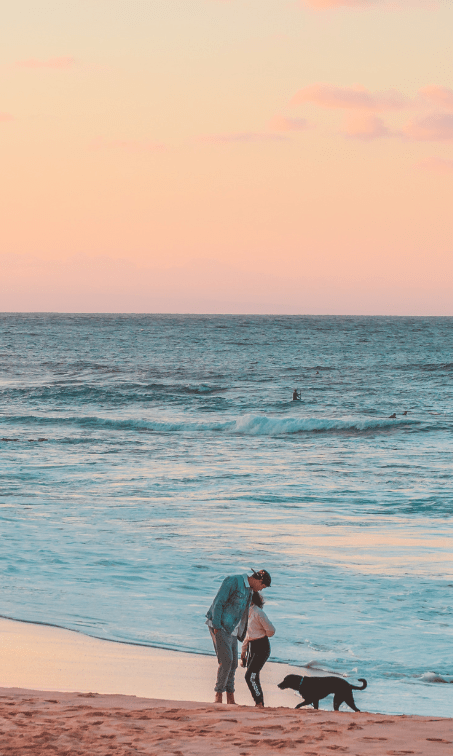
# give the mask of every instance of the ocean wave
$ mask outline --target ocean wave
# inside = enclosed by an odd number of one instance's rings
[[[317,432],[368,432],[386,430],[404,426],[417,425],[417,421],[408,419],[398,421],[385,418],[328,418],[272,417],[261,415],[246,414],[236,419],[206,422],[182,420],[175,421],[129,418],[122,419],[93,416],[51,416],[47,415],[7,416],[0,417],[0,423],[16,425],[39,425],[73,426],[81,428],[144,431],[159,433],[192,432],[227,432],[235,434],[261,436],[270,436]]]
[[[59,381],[52,384],[28,386],[7,386],[0,389],[0,398],[2,402],[10,400],[28,400],[64,403],[77,401],[83,403],[116,403],[120,401],[134,401],[143,402],[155,400],[156,396],[163,395],[177,398],[181,396],[209,396],[228,391],[225,387],[206,383],[194,384],[181,384],[123,382],[118,381],[105,385],[80,384],[66,381]]]
[[[394,370],[406,372],[418,371],[425,372],[451,372],[453,369],[453,362],[441,362],[437,363],[423,362],[409,362],[401,365],[391,366]]]
[[[453,683],[453,677],[449,676],[446,679],[440,675],[434,672],[424,672],[419,679],[424,682],[433,683]]]
[[[235,431],[249,435],[270,435],[293,434],[308,432],[326,432],[357,431],[361,432],[391,428],[412,424],[416,421],[409,420],[401,421],[392,420],[385,418],[380,419],[372,418],[318,418],[310,417],[304,418],[298,417],[284,418],[250,415],[246,415],[235,421]]]

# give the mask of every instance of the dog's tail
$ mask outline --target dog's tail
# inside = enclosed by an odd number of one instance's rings
[[[361,682],[364,684],[360,687],[361,686],[357,686],[351,685],[351,688],[355,690],[364,690],[367,686],[367,682],[365,679],[361,678],[359,678],[359,682]]]

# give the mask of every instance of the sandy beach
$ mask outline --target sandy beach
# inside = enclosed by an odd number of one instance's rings
[[[294,710],[296,701],[293,692],[274,690],[283,675],[294,669],[280,664],[267,664],[263,676],[267,707],[264,711],[253,707],[242,674],[238,672],[237,707],[211,704],[215,659],[210,657],[102,641],[69,631],[41,625],[0,620],[0,650],[1,674],[0,703],[2,755],[21,756],[28,753],[38,756],[88,756],[115,754],[126,756],[136,754],[189,756],[217,751],[233,756],[245,756],[249,754],[296,753],[317,756],[337,752],[357,755],[449,754],[453,744],[453,720],[445,718],[379,715],[365,712]]]

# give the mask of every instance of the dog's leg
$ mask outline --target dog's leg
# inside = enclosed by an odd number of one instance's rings
[[[320,709],[319,708],[319,700],[315,700],[317,701],[313,701],[313,708],[316,710]]]
[[[356,712],[357,712],[361,711],[356,707],[353,697],[352,693],[350,693],[350,694],[346,696],[344,700],[347,705]]]
[[[334,696],[333,706],[335,711],[339,711],[339,706],[340,708],[341,703],[343,703],[343,698],[337,695]]]
[[[300,708],[312,704],[310,703],[314,703],[311,701],[304,701],[296,705],[295,709],[299,709]]]

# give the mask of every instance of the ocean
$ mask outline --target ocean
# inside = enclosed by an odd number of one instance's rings
[[[0,567],[1,573],[0,616],[60,626],[101,638],[212,655],[205,614],[224,576],[264,567],[272,574],[272,586],[264,592],[267,614],[277,628],[270,659],[343,675],[353,682],[366,677],[369,689],[357,697],[359,707],[372,712],[453,716],[453,561],[452,544],[453,318],[23,314],[2,314],[1,320],[0,437]],[[294,388],[301,391],[301,401],[291,401]]]

